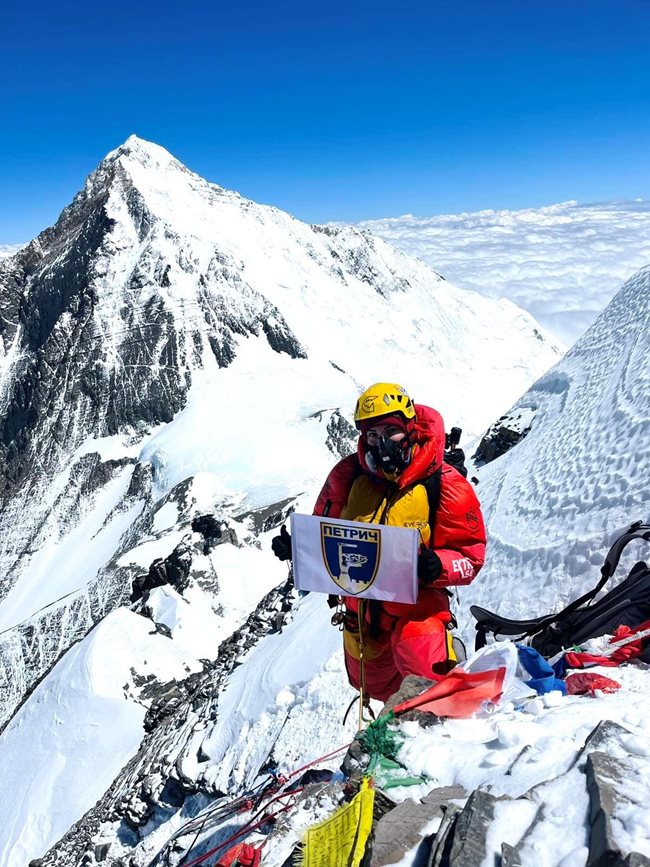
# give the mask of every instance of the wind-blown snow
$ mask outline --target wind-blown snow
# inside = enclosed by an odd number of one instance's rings
[[[358,224],[409,253],[420,257],[456,284],[494,298],[505,297],[527,310],[552,333],[570,347],[611,299],[617,286],[650,261],[650,201],[634,201],[583,205],[572,201],[546,207],[516,211],[487,211],[430,217],[405,216],[363,222]]]
[[[523,395],[514,408],[529,407],[537,410],[531,431],[516,447],[480,471],[480,496],[487,519],[488,559],[480,577],[462,593],[465,623],[468,603],[475,603],[513,618],[532,616],[555,610],[595,585],[606,550],[620,532],[636,520],[650,520],[650,267],[646,267],[629,280],[574,348]]]

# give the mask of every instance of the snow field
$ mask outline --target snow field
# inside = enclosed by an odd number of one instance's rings
[[[339,408],[348,419],[359,391],[377,378],[403,382],[417,401],[433,404],[470,436],[479,434],[559,355],[528,316],[508,302],[495,302],[454,289],[423,265],[354,230],[320,231],[204,182],[157,148],[135,139],[110,157],[119,161],[122,183],[132,180],[157,222],[141,241],[118,184],[107,208],[116,225],[97,262],[97,336],[104,342],[106,371],[120,365],[123,304],[137,311],[137,326],[146,327],[146,304],[162,299],[184,346],[198,333],[198,356],[188,352],[178,371],[179,381],[191,381],[185,406],[170,423],[121,440],[105,437],[96,446],[112,458],[135,455],[153,469],[155,487],[151,501],[120,513],[122,491],[103,489],[93,512],[74,529],[53,527],[56,542],[36,553],[5,610],[10,624],[33,613],[32,579],[39,578],[39,600],[48,606],[62,593],[82,588],[117,551],[122,561],[146,569],[154,558],[168,555],[183,535],[176,525],[188,516],[166,496],[188,479],[192,514],[215,512],[234,524],[247,547],[221,546],[195,562],[220,585],[216,597],[197,579],[182,596],[168,586],[152,592],[153,618],[170,629],[172,640],[154,632],[152,623],[123,609],[114,612],[65,656],[29,698],[0,740],[0,762],[7,780],[0,816],[11,808],[17,819],[0,827],[0,856],[11,852],[10,867],[43,853],[103,793],[141,743],[144,712],[131,671],[165,680],[199,670],[198,658],[210,657],[268,589],[284,579],[287,567],[271,557],[269,531],[257,546],[235,516],[304,493],[298,508],[309,512],[314,495],[335,459],[324,443],[329,412]],[[612,534],[648,507],[648,404],[648,275],[640,273],[573,352],[519,401],[536,412],[532,433],[512,452],[482,471],[479,491],[488,519],[491,558],[475,585],[461,591],[465,631],[470,600],[514,616],[554,609],[592,581]],[[441,786],[448,779],[510,795],[517,800],[500,808],[489,844],[497,848],[502,826],[514,842],[532,809],[523,795],[534,786],[534,805],[544,804],[543,821],[526,841],[526,866],[539,867],[544,827],[563,837],[548,863],[572,867],[584,864],[585,799],[573,758],[594,724],[606,714],[628,727],[638,766],[630,771],[641,804],[647,736],[644,683],[630,667],[623,672],[625,692],[597,699],[535,699],[519,710],[507,705],[485,719],[445,722],[431,730],[410,733],[402,759],[417,774],[419,767]],[[228,793],[251,783],[269,755],[290,770],[351,740],[357,721],[353,711],[345,729],[339,723],[354,692],[346,684],[339,638],[323,598],[302,598],[294,620],[256,646],[235,668],[218,700],[216,721],[194,730],[178,761],[184,774]],[[303,359],[275,352],[263,336],[236,336],[234,362],[221,369],[211,353],[198,278],[205,276],[211,301],[248,323],[262,310],[267,322],[285,320],[310,357]],[[626,847],[640,847],[646,821],[640,810],[627,807],[617,832]],[[125,550],[123,520],[132,522],[143,507],[152,511],[151,533]],[[153,276],[169,264],[170,286],[152,280],[128,289],[135,265]],[[317,820],[317,809],[296,819],[296,827]],[[287,857],[284,850],[268,854],[270,867]],[[84,554],[75,557],[70,538]]]
[[[0,764],[3,769],[3,784],[0,788],[0,863],[5,867],[23,867],[32,859],[42,855],[90,808],[112,783],[118,771],[137,751],[142,738],[145,708],[139,699],[134,674],[145,677],[151,675],[160,680],[182,679],[201,667],[196,660],[180,650],[169,640],[155,633],[151,622],[121,607],[108,615],[83,641],[69,650],[11,721],[0,739]]]

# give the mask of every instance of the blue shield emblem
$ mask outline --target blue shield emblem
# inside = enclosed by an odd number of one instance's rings
[[[321,522],[321,542],[324,564],[330,576],[344,595],[357,595],[368,589],[374,582],[379,565],[381,550],[381,531],[371,525],[361,528]]]

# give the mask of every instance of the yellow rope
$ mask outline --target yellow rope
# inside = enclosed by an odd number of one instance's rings
[[[363,635],[365,619],[365,602],[360,598],[358,612],[359,640],[360,685],[359,686],[359,731],[363,730],[364,724],[363,714],[365,695],[365,668]]]

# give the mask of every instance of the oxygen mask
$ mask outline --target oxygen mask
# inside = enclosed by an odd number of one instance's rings
[[[410,456],[410,446],[408,437],[404,437],[398,441],[382,436],[377,439],[377,443],[370,448],[376,466],[388,475],[401,471],[407,466]]]

